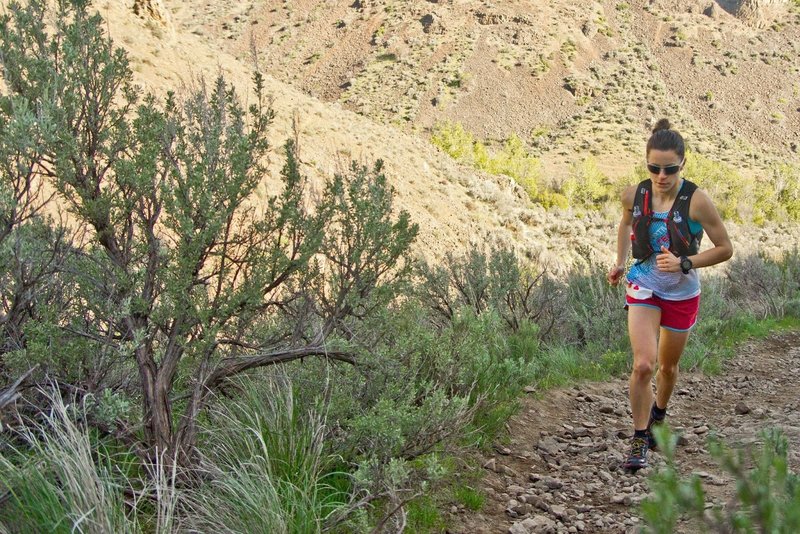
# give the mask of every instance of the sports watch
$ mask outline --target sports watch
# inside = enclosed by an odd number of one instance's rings
[[[680,259],[680,267],[682,271],[684,274],[688,274],[689,272],[693,267],[693,263],[689,258],[685,256],[681,256]]]

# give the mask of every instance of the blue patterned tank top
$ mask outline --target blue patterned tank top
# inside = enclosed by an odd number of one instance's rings
[[[657,257],[660,252],[662,245],[669,248],[670,244],[666,223],[667,211],[653,213],[653,219],[649,229],[649,233],[651,245],[656,252],[643,261],[636,261],[629,271],[627,277],[628,281],[641,287],[651,289],[657,297],[667,300],[684,300],[692,298],[701,293],[700,282],[697,270],[693,268],[687,275],[680,272],[664,272],[659,270],[656,263]],[[691,232],[697,232],[701,226],[697,221],[689,220]]]

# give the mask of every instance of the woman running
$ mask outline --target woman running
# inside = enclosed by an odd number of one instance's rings
[[[626,277],[626,307],[628,311],[628,331],[633,353],[633,368],[630,380],[630,399],[634,428],[630,452],[623,465],[626,470],[633,471],[646,467],[648,450],[654,450],[656,445],[650,431],[652,426],[664,422],[669,401],[678,376],[678,365],[690,332],[697,319],[701,289],[697,269],[726,261],[733,255],[733,248],[722,220],[708,195],[693,183],[680,177],[685,164],[685,145],[682,136],[672,128],[667,119],[660,119],[646,145],[646,162],[650,178],[624,190],[621,196],[623,211],[618,233],[616,262],[607,275],[608,282],[616,286],[622,279],[630,250],[635,260]],[[714,247],[699,253],[700,243],[705,232]],[[655,399],[650,383],[658,362]]]

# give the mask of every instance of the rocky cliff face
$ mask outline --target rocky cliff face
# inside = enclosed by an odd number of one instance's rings
[[[169,13],[163,4],[161,0],[134,0],[132,9],[135,14],[146,21],[154,24],[170,32],[174,30]]]
[[[786,14],[787,9],[789,5],[789,0],[739,0],[730,2],[730,8],[735,15],[752,26],[759,28],[766,28],[781,16]]]

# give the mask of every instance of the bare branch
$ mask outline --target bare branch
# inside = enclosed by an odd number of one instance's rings
[[[294,349],[282,350],[245,357],[224,358],[204,382],[204,388],[210,390],[215,388],[225,379],[250,369],[283,363],[307,357],[318,356],[355,365],[356,361],[350,353],[339,351],[330,351],[322,345],[313,345]]]
[[[399,533],[404,531],[406,520],[406,516],[403,507],[411,501],[421,495],[421,493],[416,493],[405,499],[399,500],[395,507],[387,514],[386,514],[370,533],[371,534],[380,534],[389,519],[399,512],[401,515],[401,523],[398,527],[397,533]]]
[[[17,391],[19,387],[34,371],[38,366],[37,364],[19,377],[14,383],[0,391],[0,410],[4,409],[8,405],[14,402],[21,394]]]

